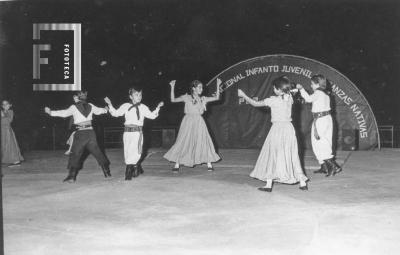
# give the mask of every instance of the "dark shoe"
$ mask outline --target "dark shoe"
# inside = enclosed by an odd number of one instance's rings
[[[132,168],[133,168],[133,172],[132,177],[135,178],[138,176],[139,176],[139,169],[138,165],[133,165]]]
[[[328,177],[332,176],[333,172],[334,169],[333,169],[330,159],[326,160],[323,161],[326,163],[327,167],[327,172],[325,176]]]
[[[65,182],[72,183],[76,181],[76,177],[74,177],[69,175],[62,181]]]
[[[308,186],[306,185],[304,186],[300,186],[299,189],[304,191],[308,191]]]
[[[76,181],[77,171],[74,169],[70,169],[68,175],[63,181],[64,182],[72,183]]]
[[[141,164],[136,165],[138,166],[139,171],[139,175],[142,174],[144,174],[144,171],[141,165]]]
[[[266,192],[272,192],[272,188],[260,187],[259,186],[258,190]]]
[[[179,173],[179,168],[174,167],[172,170],[173,173]]]
[[[126,165],[125,180],[131,180],[132,178],[132,165]]]
[[[111,177],[111,175],[110,171],[109,166],[102,166],[103,173],[105,178]]]
[[[333,158],[332,162],[335,167],[333,172],[333,176],[341,172],[342,170],[342,169]]]
[[[319,170],[314,171],[314,173],[316,173],[327,174],[328,170],[327,170],[328,168],[326,163],[324,162],[325,163],[321,164],[321,166]]]
[[[134,168],[134,165],[130,164],[132,165],[127,165],[129,166],[128,175],[126,180],[132,180]]]
[[[326,176],[327,177],[334,175],[340,172],[341,171],[342,171],[341,167],[337,165],[337,163],[333,160],[335,159],[329,159],[324,161],[326,162],[326,163],[328,167],[328,172]]]

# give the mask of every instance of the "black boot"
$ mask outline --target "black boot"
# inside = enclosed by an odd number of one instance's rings
[[[341,165],[340,167],[335,160],[336,159],[331,159],[332,165],[334,166],[333,169],[334,169],[333,172],[333,176],[337,174],[342,171]]]
[[[144,173],[144,171],[141,165],[142,164],[137,164],[139,172],[138,175],[139,173],[139,175]]]
[[[328,172],[326,176],[327,177],[334,175],[342,171],[341,167],[336,163],[334,159],[329,159],[324,161],[327,163],[328,168]]]
[[[70,169],[69,170],[68,176],[62,181],[65,182],[72,183],[76,181],[77,171],[76,169],[72,168]]]
[[[133,165],[133,178],[137,178],[135,177],[139,176],[139,168],[137,164]]]
[[[329,160],[328,158],[328,160],[324,160],[325,163],[327,167],[327,172],[325,176],[328,177],[332,176],[333,172],[333,169],[331,164]]]
[[[125,176],[125,180],[131,180],[132,178],[133,165],[127,165],[126,168]]]
[[[110,168],[109,170],[109,165],[105,165],[107,166],[102,166],[103,173],[105,178],[111,177]]]
[[[328,168],[326,163],[325,161],[322,165],[321,163],[321,166],[319,170],[314,171],[314,173],[318,173],[327,174],[328,170],[327,170]]]

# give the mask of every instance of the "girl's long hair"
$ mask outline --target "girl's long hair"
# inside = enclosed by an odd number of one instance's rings
[[[195,88],[200,84],[202,84],[201,81],[197,80],[193,80],[190,84],[189,89],[189,93],[192,97],[193,95],[193,89]]]
[[[288,77],[284,76],[279,76],[281,77],[276,78],[272,81],[272,85],[276,88],[274,89],[280,90],[285,94],[290,94],[291,84],[291,83]]]

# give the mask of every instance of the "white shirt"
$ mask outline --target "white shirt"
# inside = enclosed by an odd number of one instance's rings
[[[291,115],[292,111],[293,99],[291,96],[287,95],[283,99],[282,96],[272,96],[263,100],[265,105],[271,108],[271,122],[281,122],[292,121]]]
[[[61,117],[65,118],[71,116],[73,116],[74,122],[74,124],[78,124],[84,122],[91,121],[93,117],[93,114],[98,115],[107,113],[107,111],[105,108],[101,108],[97,107],[90,103],[88,104],[91,105],[91,111],[87,117],[86,117],[79,111],[75,105],[71,105],[68,109],[65,110],[51,111],[50,116],[57,117]]]
[[[314,91],[313,95],[309,95],[305,90],[306,89],[301,89],[300,91],[301,95],[305,100],[306,102],[311,103],[312,103],[312,112],[316,113],[317,112],[322,112],[331,110],[330,103],[330,97],[326,94],[323,92],[319,90]]]
[[[144,118],[154,119],[158,117],[158,115],[160,108],[156,108],[152,113],[147,106],[143,104],[138,105],[140,115],[140,119],[137,118],[136,108],[132,107],[128,112],[128,109],[133,105],[130,103],[123,103],[117,110],[112,106],[109,107],[109,111],[111,115],[115,117],[119,117],[125,115],[125,120],[124,124],[127,125],[132,125],[143,126]]]

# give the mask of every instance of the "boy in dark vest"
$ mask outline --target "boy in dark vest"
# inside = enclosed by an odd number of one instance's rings
[[[111,177],[109,166],[111,164],[102,151],[101,151],[97,142],[96,135],[93,129],[92,124],[93,115],[98,115],[107,113],[107,108],[99,108],[92,104],[87,102],[87,92],[85,91],[77,92],[77,94],[79,101],[65,110],[52,111],[49,107],[45,107],[45,112],[53,117],[62,117],[64,118],[72,116],[74,121],[74,126],[76,130],[73,143],[69,157],[68,167],[69,171],[68,175],[64,180],[64,182],[75,182],[79,170],[81,165],[80,161],[83,153],[86,150],[95,157],[102,169],[105,177]]]

